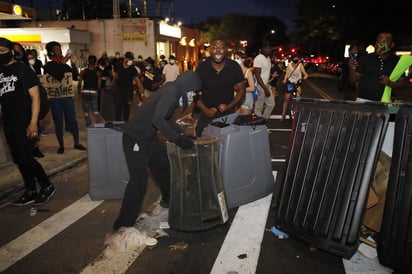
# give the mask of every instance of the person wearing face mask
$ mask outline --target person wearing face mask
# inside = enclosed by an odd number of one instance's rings
[[[255,114],[258,116],[262,116],[267,119],[269,119],[272,112],[275,107],[275,98],[269,83],[271,68],[271,56],[273,48],[269,42],[263,41],[262,45],[260,49],[260,54],[256,55],[253,61],[253,69],[258,85],[258,97],[255,103]]]
[[[168,82],[173,81],[176,79],[180,72],[179,73],[179,68],[176,64],[176,59],[174,55],[170,55],[169,60],[169,62],[163,67],[162,74],[163,79],[164,83]]]
[[[302,63],[299,62],[299,60],[298,56],[293,56],[292,58],[292,62],[289,63],[286,69],[286,71],[284,75],[283,83],[285,86],[288,82],[293,83],[296,85],[296,97],[300,97],[302,93],[302,87],[297,83],[299,82],[303,79],[307,79],[309,76],[306,71]],[[288,108],[292,95],[292,93],[287,90],[286,90],[283,101],[282,112],[280,121],[284,121],[285,120],[286,112]]]
[[[143,78],[143,86],[145,93],[145,97],[147,98],[151,96],[164,82],[164,81],[162,77],[162,70],[159,68],[155,66],[155,60],[150,57],[149,57],[144,61],[145,67]]]
[[[74,140],[74,149],[81,150],[87,150],[83,145],[79,143],[79,129],[77,121],[74,100],[74,93],[69,92],[66,94],[57,94],[51,97],[49,92],[49,97],[50,107],[55,128],[55,132],[59,146],[57,153],[62,155],[64,152],[63,123],[63,118],[65,119],[66,127],[69,126]],[[50,60],[46,64],[44,67],[44,74],[47,75],[44,79],[53,79],[50,83],[54,84],[50,90],[54,90],[56,82],[60,85],[65,86],[67,82],[62,80],[71,78],[76,81],[79,73],[76,66],[77,56],[68,51],[64,57],[62,53],[61,44],[56,41],[51,41],[46,44],[47,55]],[[66,87],[71,90],[74,90],[74,87]],[[70,66],[66,63],[70,61]]]
[[[382,32],[377,36],[375,44],[375,52],[364,55],[358,61],[354,59],[349,60],[349,80],[352,84],[357,86],[357,101],[381,101],[382,96],[386,85],[394,89],[395,90],[403,87],[406,83],[406,79],[403,75],[396,81],[390,81],[389,77],[398,62],[400,57],[395,55],[393,50],[395,45],[392,34],[388,32]]]
[[[112,84],[115,88],[113,95],[116,121],[128,121],[130,113],[130,109],[133,97],[133,91],[134,93],[133,85],[134,83],[139,86],[139,90],[141,87],[141,82],[139,77],[139,73],[137,69],[134,65],[134,57],[133,52],[127,51],[124,56],[123,61],[117,64],[114,69],[115,72]]]
[[[3,127],[6,140],[10,148],[14,163],[17,165],[23,179],[25,189],[23,195],[12,204],[16,206],[22,206],[30,204],[41,205],[47,202],[55,194],[55,188],[51,183],[41,164],[34,157],[34,147],[38,133],[38,118],[40,110],[40,97],[38,84],[39,82],[34,72],[26,65],[22,62],[16,61],[14,57],[13,42],[0,36],[0,101],[2,116]]]

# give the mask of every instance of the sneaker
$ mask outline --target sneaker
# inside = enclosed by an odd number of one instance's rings
[[[48,186],[48,187],[41,189],[37,197],[34,202],[34,205],[42,205],[48,202],[55,192],[55,189],[53,185]]]
[[[83,145],[79,144],[75,144],[74,147],[74,149],[81,150],[86,150],[86,149]]]
[[[26,191],[19,199],[14,202],[13,203],[14,206],[22,206],[30,204],[34,202],[36,198],[37,194],[37,192],[35,191]]]
[[[63,154],[64,152],[64,147],[59,147],[57,153],[58,154]]]
[[[37,158],[43,158],[44,156],[44,154],[40,151],[38,146],[35,146],[34,151],[34,156]]]

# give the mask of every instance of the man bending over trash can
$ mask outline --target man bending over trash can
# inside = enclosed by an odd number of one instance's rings
[[[174,112],[179,105],[179,99],[187,93],[191,91],[197,91],[201,89],[201,80],[195,71],[186,71],[179,76],[175,81],[166,83],[151,96],[143,102],[142,106],[134,113],[125,126],[122,142],[129,173],[129,181],[126,187],[119,215],[115,221],[113,227],[113,232],[117,232],[122,227],[133,227],[140,211],[148,180],[148,173],[147,168],[150,168],[155,180],[161,191],[162,197],[160,204],[163,207],[168,207],[170,191],[170,167],[165,142],[159,139],[158,134],[160,132],[168,140],[173,142],[183,149],[191,149],[194,145],[193,140],[189,137],[184,135],[184,131],[177,125],[173,116]]]

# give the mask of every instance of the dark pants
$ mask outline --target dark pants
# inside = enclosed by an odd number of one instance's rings
[[[39,162],[34,158],[33,152],[36,139],[28,139],[26,136],[26,127],[18,125],[8,125],[4,124],[5,137],[10,148],[14,163],[16,163],[24,181],[25,186],[26,190],[30,190],[31,191],[36,190],[36,179],[39,184],[41,188],[45,188],[49,186],[50,182],[43,168]]]
[[[114,93],[113,97],[114,103],[115,113],[115,117],[116,121],[128,121],[130,113],[130,110],[131,98],[127,96],[121,95],[118,93]]]
[[[120,212],[114,224],[113,229],[117,230],[122,226],[130,227],[134,225],[141,209],[142,204],[148,181],[148,172],[147,168],[150,168],[152,174],[161,191],[163,200],[169,202],[170,190],[170,167],[167,154],[166,144],[156,137],[151,140],[140,141],[134,140],[126,134],[123,134],[123,149],[129,172],[129,181],[126,187]]]
[[[55,126],[55,131],[58,142],[60,147],[64,147],[63,130],[63,114],[69,127],[73,136],[74,144],[79,144],[79,131],[77,122],[76,117],[74,102],[72,97],[64,97],[66,98],[50,99],[49,98],[53,121]]]

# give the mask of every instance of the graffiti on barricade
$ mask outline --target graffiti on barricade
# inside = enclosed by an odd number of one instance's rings
[[[44,86],[47,91],[48,97],[49,99],[54,98],[73,97],[74,95],[73,83],[72,74],[71,72],[67,72],[64,74],[64,78],[60,81],[55,78],[49,74],[39,75],[39,79],[41,84]]]

